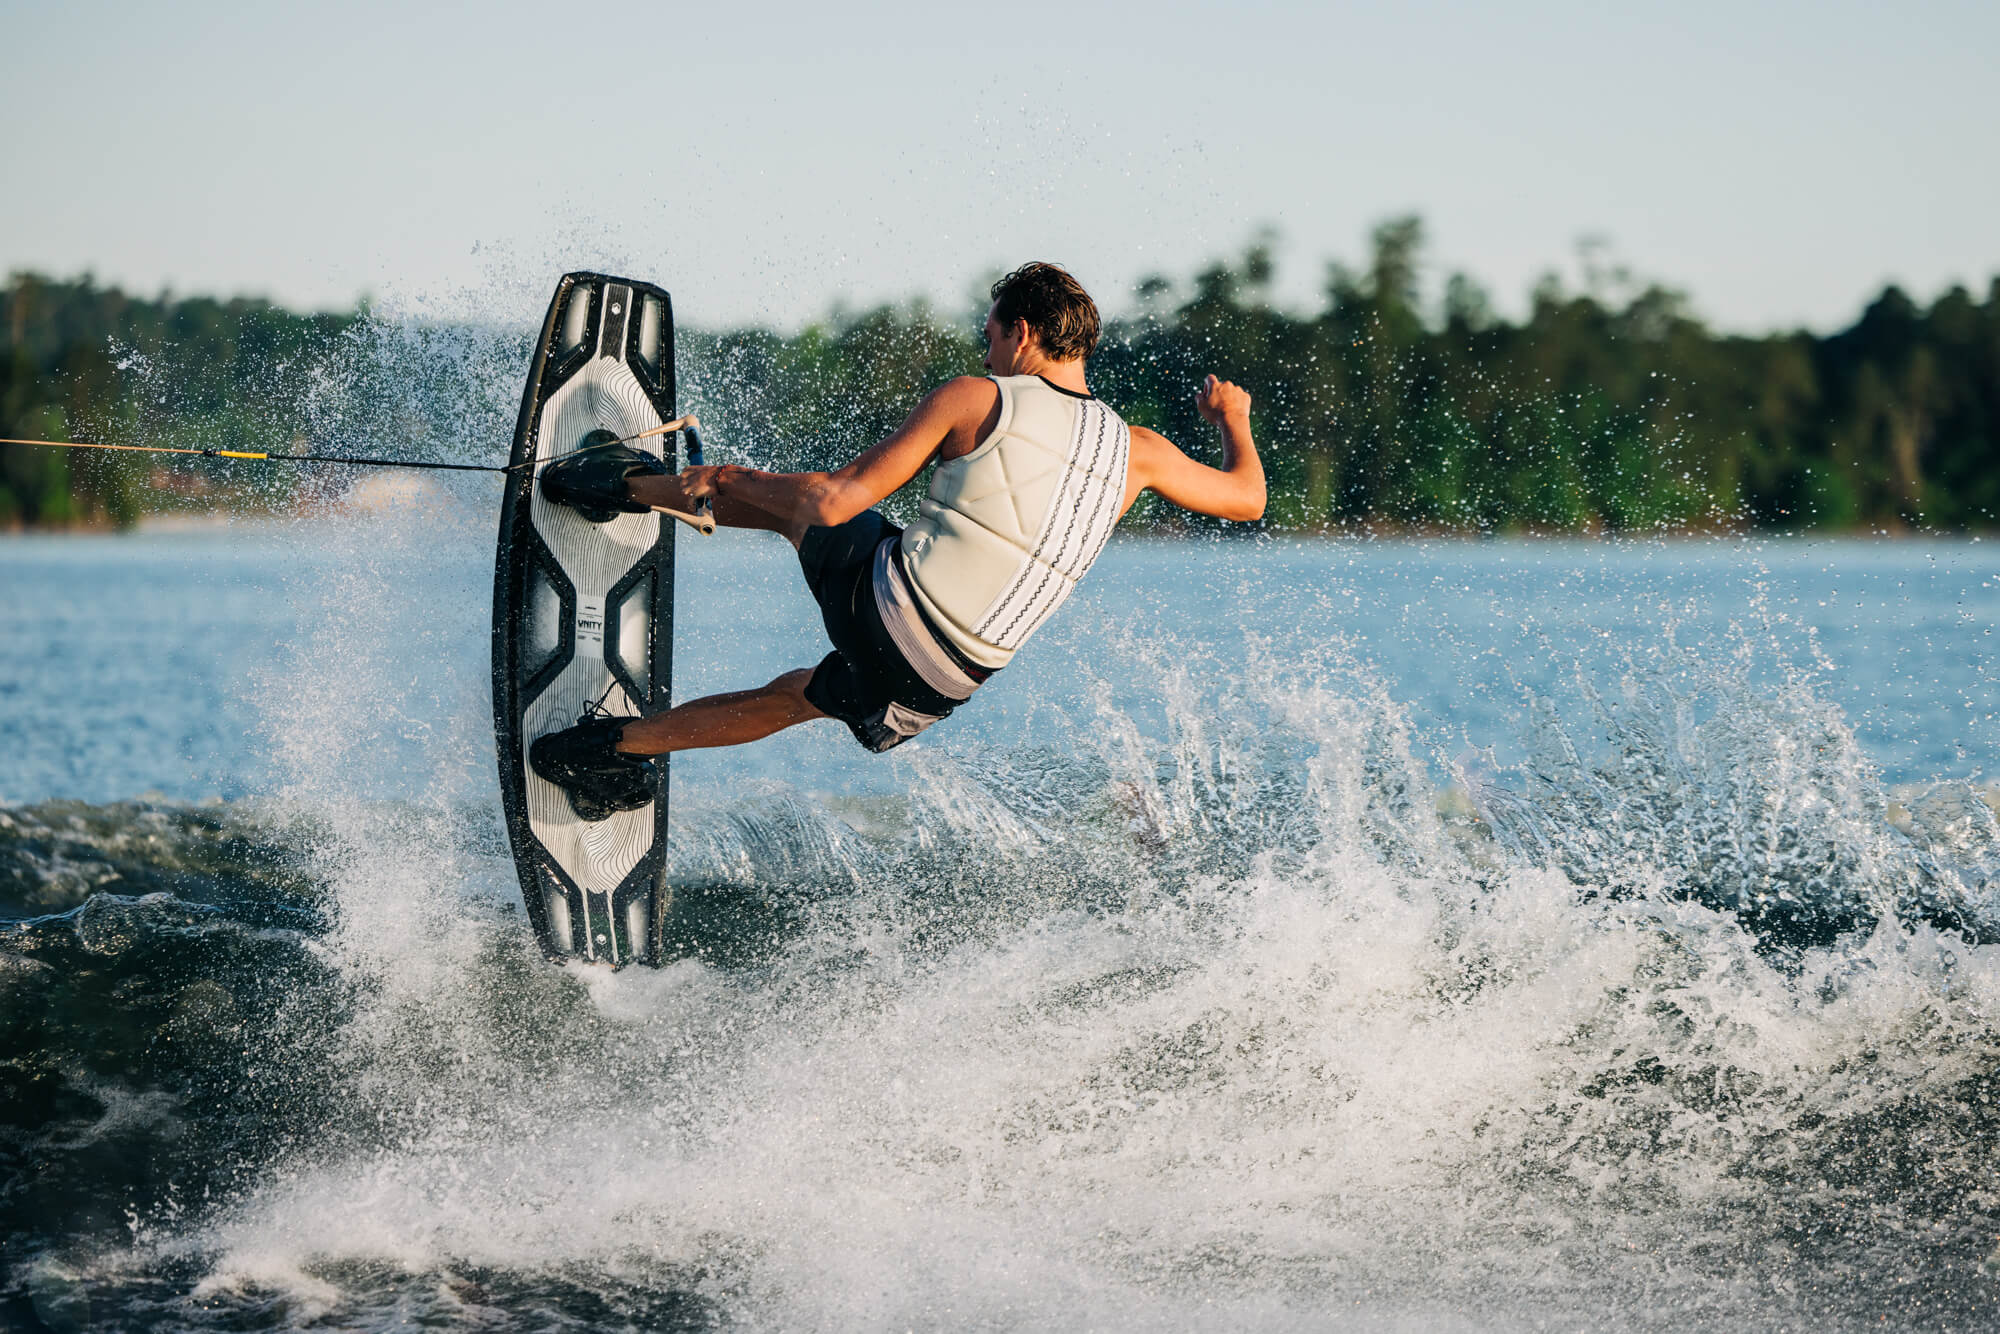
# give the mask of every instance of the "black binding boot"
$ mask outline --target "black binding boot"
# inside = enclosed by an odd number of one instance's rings
[[[602,821],[615,812],[640,809],[655,798],[658,773],[648,758],[620,753],[615,748],[625,724],[637,719],[586,714],[576,726],[539,737],[529,748],[529,763],[536,774],[565,791],[577,816],[587,823]]]
[[[651,507],[630,497],[625,480],[633,474],[671,475],[672,470],[660,458],[619,442],[614,432],[600,429],[585,435],[577,451],[550,464],[540,474],[541,493],[546,500],[571,507],[591,523],[606,523],[621,513],[648,513]]]

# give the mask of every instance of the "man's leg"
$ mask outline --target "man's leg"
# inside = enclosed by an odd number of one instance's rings
[[[617,812],[637,809],[654,799],[656,781],[648,757],[677,750],[743,744],[825,714],[804,699],[804,691],[814,672],[802,669],[783,675],[762,688],[697,699],[650,718],[585,717],[578,725],[538,737],[529,749],[529,765],[537,775],[566,791],[573,810],[586,822],[600,821]]]
[[[692,503],[667,461],[616,441],[607,441],[602,448],[590,447],[551,463],[540,475],[539,488],[549,502],[572,506],[594,522],[603,522],[620,511],[635,512],[633,505],[660,506],[684,513],[692,512]],[[772,514],[736,499],[715,497],[712,516],[719,525],[779,532],[797,549],[808,526],[803,521]]]
[[[626,723],[616,748],[621,753],[644,756],[688,749],[738,745],[758,740],[800,723],[827,716],[805,699],[804,692],[813,670],[804,667],[781,676],[761,688],[713,695],[684,703],[662,713]]]
[[[772,514],[735,498],[714,497],[712,513],[717,524],[726,527],[766,530],[783,534],[796,549],[802,540],[807,525]],[[663,506],[684,512],[691,512],[693,503],[686,495],[677,476],[638,474],[627,479],[628,492],[635,499],[645,504]]]

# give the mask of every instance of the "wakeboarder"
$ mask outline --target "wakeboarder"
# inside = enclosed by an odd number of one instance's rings
[[[817,718],[838,718],[870,752],[885,752],[951,714],[1000,669],[1060,606],[1102,550],[1121,516],[1147,489],[1189,511],[1235,521],[1256,521],[1264,511],[1267,487],[1250,429],[1248,392],[1211,374],[1197,392],[1196,409],[1220,434],[1221,467],[1197,463],[1158,432],[1128,424],[1089,390],[1084,369],[1101,333],[1098,309],[1080,284],[1061,266],[1035,261],[995,282],[984,327],[987,377],[958,377],[930,392],[895,433],[834,472],[772,473],[734,465],[692,466],[675,475],[656,457],[624,445],[571,456],[548,466],[539,479],[544,498],[592,514],[688,509],[707,498],[718,525],[780,532],[795,549],[833,648],[816,666],[787,672],[762,687],[699,698],[646,717],[587,716],[578,725],[540,737],[529,750],[534,771],[566,791],[579,816],[588,821],[645,805],[655,792],[649,757],[686,749],[740,745]],[[937,462],[918,520],[903,530],[873,508]]]

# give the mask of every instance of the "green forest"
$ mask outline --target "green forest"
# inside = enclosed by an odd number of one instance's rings
[[[1438,300],[1423,300],[1423,225],[1414,217],[1377,226],[1363,265],[1329,264],[1317,312],[1290,311],[1273,301],[1273,246],[1265,239],[1187,279],[1148,278],[1110,324],[1090,369],[1093,388],[1131,421],[1157,428],[1201,457],[1215,445],[1194,411],[1192,389],[1209,370],[1240,382],[1254,394],[1253,422],[1271,481],[1269,529],[1506,532],[1762,529],[1904,531],[1993,529],[2000,509],[2000,276],[1979,296],[1955,287],[1925,306],[1891,285],[1840,332],[1737,336],[1708,330],[1681,294],[1585,256],[1581,281],[1542,280],[1521,322],[1503,320],[1473,278],[1451,274]],[[0,435],[195,447],[283,448],[328,442],[371,452],[493,462],[503,457],[529,336],[524,330],[386,329],[370,311],[300,315],[261,301],[134,297],[90,283],[15,274],[0,297]],[[681,405],[701,412],[724,456],[778,469],[835,465],[891,430],[929,386],[979,367],[978,317],[944,318],[922,302],[830,317],[795,334],[705,330],[681,310]],[[0,527],[128,524],[158,508],[245,503],[216,464],[0,445]],[[415,388],[352,390],[375,358],[382,382],[396,381],[394,351],[414,336],[457,349]],[[1187,521],[1141,503],[1127,522],[1156,529]],[[273,502],[269,480],[247,492],[251,503]]]

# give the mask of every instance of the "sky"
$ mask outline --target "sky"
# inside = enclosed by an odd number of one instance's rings
[[[1842,327],[1890,280],[1926,301],[1956,281],[1982,292],[1999,270],[2000,4],[1937,0],[1903,3],[1579,3],[898,5],[600,3],[589,4],[24,4],[3,0],[0,269],[82,274],[135,291],[264,295],[298,307],[344,308],[363,294],[406,311],[533,316],[560,272],[589,266],[656,281],[673,291],[681,323],[794,328],[831,310],[923,297],[951,315],[971,311],[992,275],[1030,257],[1067,263],[1115,314],[1150,273],[1180,281],[1270,229],[1278,238],[1280,300],[1317,309],[1329,261],[1363,262],[1374,224],[1410,212],[1426,221],[1426,288],[1467,271],[1512,315],[1546,271],[1579,283],[1578,241],[1591,237],[1638,276],[1684,290],[1711,325],[1739,331]]]

